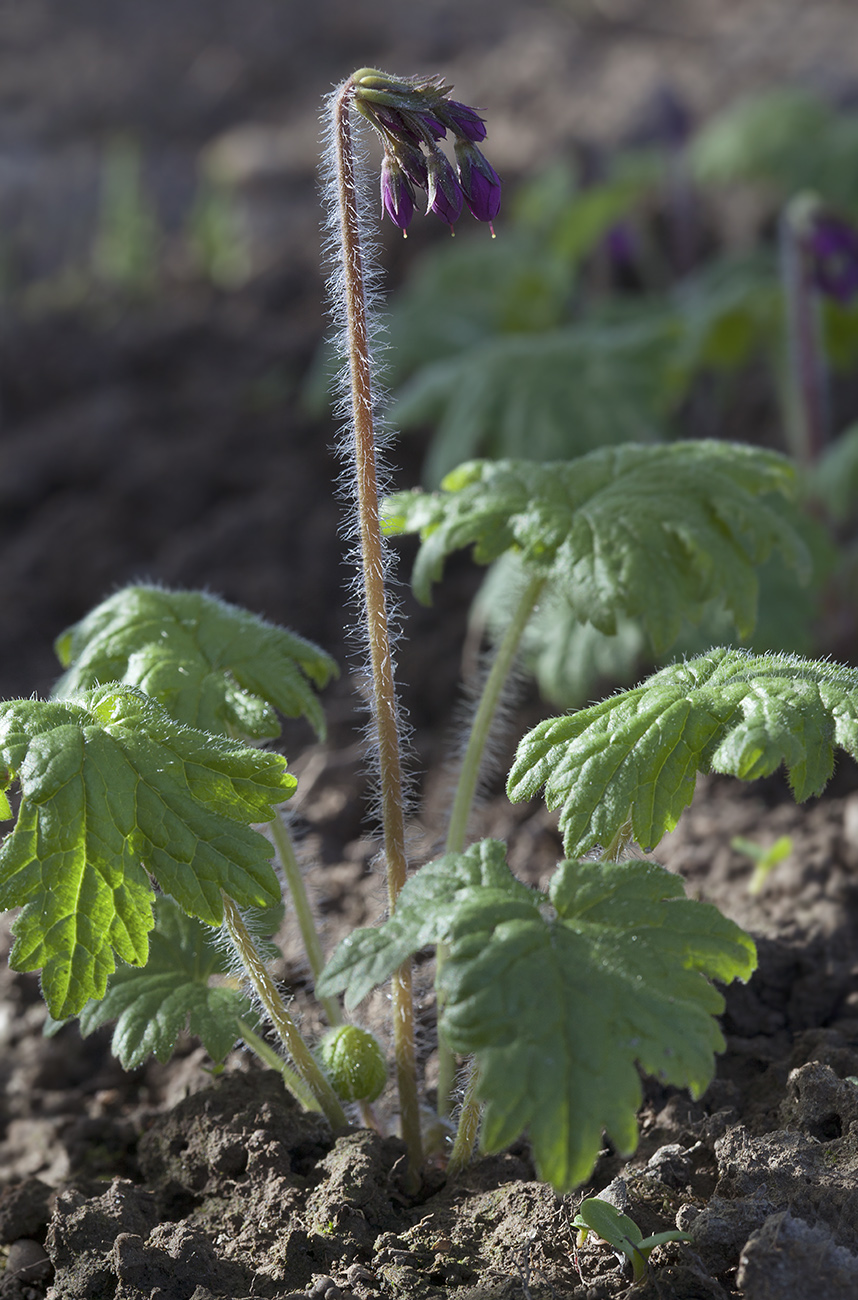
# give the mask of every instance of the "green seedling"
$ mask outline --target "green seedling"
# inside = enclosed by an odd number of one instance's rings
[[[748,885],[748,893],[754,897],[761,892],[771,871],[781,862],[790,856],[794,847],[790,835],[780,836],[773,844],[766,848],[742,836],[736,836],[731,839],[731,846],[734,850],[747,856],[755,866]]]
[[[522,458],[468,461],[446,476],[439,491],[378,496],[372,267],[366,260],[367,211],[352,136],[363,120],[383,141],[382,205],[397,227],[408,227],[420,187],[436,215],[451,226],[465,209],[489,227],[499,213],[500,180],[480,150],[485,124],[438,79],[403,79],[362,68],[331,98],[331,231],[336,263],[331,286],[346,364],[346,452],[352,477],[371,689],[372,734],[390,915],[381,926],[357,930],[326,954],[283,811],[296,783],[277,751],[282,718],[305,718],[321,739],[326,725],[319,695],[337,670],[327,653],[298,636],[203,593],[134,585],[110,597],[56,641],[63,672],[52,699],[0,703],[3,812],[14,824],[0,845],[0,908],[20,907],[11,966],[42,973],[42,992],[55,1021],[79,1015],[84,1033],[115,1018],[114,1051],[131,1068],[152,1052],[165,1060],[186,1027],[201,1037],[217,1066],[239,1038],[277,1068],[296,1097],[342,1128],[353,1103],[366,1123],[378,1122],[367,1106],[385,1085],[385,1053],[363,1027],[348,1021],[372,988],[390,979],[392,1062],[411,1187],[417,1189],[424,1149],[411,987],[411,960],[427,944],[436,947],[439,1076],[436,1137],[448,1129],[459,1059],[468,1061],[468,1081],[448,1168],[455,1175],[479,1144],[491,1153],[528,1133],[539,1175],[563,1193],[587,1180],[606,1134],[621,1154],[635,1150],[642,1070],[700,1096],[713,1076],[723,998],[712,983],[749,979],[756,962],[753,940],[709,904],[686,899],[681,878],[634,852],[654,849],[692,799],[697,772],[720,771],[749,781],[785,766],[798,800],[820,792],[832,772],[836,746],[858,756],[858,672],[827,662],[722,647],[683,659],[598,704],[541,723],[520,741],[506,789],[514,801],[540,793],[559,813],[564,855],[543,891],[514,877],[499,840],[470,841],[469,824],[492,727],[527,633],[544,604],[563,605],[568,623],[609,635],[629,625],[661,655],[713,606],[744,637],[755,627],[760,571],[773,554],[801,575],[810,564],[795,508],[796,473],[785,456],[707,439],[601,445],[546,465]],[[443,854],[415,870],[406,852],[404,773],[386,591],[387,536],[419,535],[414,591],[426,603],[450,553],[469,547],[478,563],[516,565],[516,596],[489,665],[463,750]],[[269,970],[282,882],[270,860],[276,854],[328,1030],[314,1044],[304,1041]],[[658,1237],[645,1240],[621,1217],[583,1222],[620,1246],[638,1271]],[[453,137],[455,164],[437,146],[441,129]],[[574,330],[558,343],[564,358],[577,349]]]
[[[678,1230],[670,1230],[644,1237],[633,1220],[610,1203],[597,1197],[591,1197],[582,1202],[571,1226],[578,1228],[577,1247],[583,1246],[591,1232],[598,1238],[613,1247],[615,1251],[626,1257],[632,1265],[634,1283],[640,1282],[646,1276],[650,1254],[657,1246],[676,1241],[690,1241],[690,1236]]]

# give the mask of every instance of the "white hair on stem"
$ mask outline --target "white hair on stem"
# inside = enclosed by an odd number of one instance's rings
[[[371,693],[372,672],[368,656],[367,617],[357,508],[352,393],[339,192],[335,143],[336,124],[333,108],[341,88],[337,87],[326,101],[323,116],[322,187],[325,218],[323,252],[328,267],[327,294],[334,328],[333,341],[339,362],[334,380],[334,413],[340,425],[336,447],[342,466],[337,483],[337,494],[347,507],[339,530],[346,547],[345,558],[352,575],[346,586],[350,605],[356,613],[345,633],[357,660],[360,692],[370,715],[362,730],[371,764],[372,793],[371,814],[377,823],[381,818],[377,727]],[[360,231],[361,272],[370,352],[371,404],[375,441],[379,501],[390,491],[391,473],[384,454],[395,435],[383,414],[388,396],[378,378],[381,368],[380,360],[389,345],[382,309],[380,244],[376,233],[367,130],[361,119],[352,114],[352,123],[359,128],[351,134]],[[390,546],[383,544],[381,577],[385,587],[392,670],[396,669],[395,646],[402,634],[402,615]],[[396,719],[402,756],[411,755],[411,729],[405,709],[396,698]],[[404,812],[413,808],[413,777],[402,771]]]

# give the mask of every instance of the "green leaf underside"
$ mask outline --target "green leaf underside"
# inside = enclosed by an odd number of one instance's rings
[[[290,796],[296,786],[283,758],[181,726],[139,689],[114,684],[63,701],[15,701],[0,705],[0,751],[6,788],[17,779],[21,795],[17,822],[0,846],[0,909],[23,907],[15,923],[16,942],[9,962],[16,971],[42,970],[42,993],[55,1020],[77,1014],[89,997],[101,998],[115,965],[114,953],[130,964],[143,965],[147,958],[153,894],[149,875],[190,914],[211,925],[222,924],[222,890],[242,906],[266,906],[280,901],[280,889],[269,860],[273,848],[250,824],[271,820],[275,806]]]
[[[483,453],[493,457],[527,456],[540,461],[558,460],[610,444],[661,440],[665,415],[675,395],[668,377],[669,361],[677,342],[677,324],[666,312],[650,309],[644,319],[568,326],[532,334],[515,333],[487,339],[452,356],[423,367],[398,393],[389,418],[400,429],[428,423],[436,429],[426,467],[427,481],[435,483],[461,459]]]
[[[715,1019],[724,1002],[708,980],[748,979],[755,963],[753,941],[712,906],[684,899],[682,880],[654,864],[637,861],[618,863],[564,861],[553,876],[549,898],[522,885],[508,870],[500,842],[484,840],[460,856],[450,854],[423,868],[404,887],[394,916],[378,930],[356,932],[337,949],[319,985],[327,995],[346,988],[350,1004],[396,969],[405,956],[430,942],[449,945],[440,983],[445,1000],[440,1029],[455,1052],[475,1053],[480,1073],[479,1097],[486,1104],[481,1140],[486,1151],[499,1151],[528,1129],[539,1175],[564,1192],[588,1177],[600,1149],[604,1129],[621,1152],[631,1153],[637,1141],[636,1114],[642,1097],[637,1067],[699,1095],[711,1080],[714,1053],[724,1047]]]
[[[335,662],[317,646],[240,608],[198,591],[170,591],[151,586],[131,586],[110,597],[58,638],[55,649],[66,671],[53,693],[62,698],[113,680],[141,687],[179,722],[216,734],[261,739],[279,735],[278,712],[288,717],[305,716],[319,736],[325,735],[325,719],[314,689],[324,687],[337,672]]]
[[[155,927],[150,937],[149,958],[145,968],[119,967],[111,977],[103,1000],[88,1002],[80,1014],[80,1029],[83,1036],[116,1019],[111,1051],[126,1070],[138,1068],[153,1053],[161,1063],[170,1059],[179,1035],[187,1028],[200,1039],[214,1062],[220,1065],[241,1035],[237,1022],[240,1017],[254,1028],[259,1020],[248,997],[237,987],[210,985],[210,977],[230,974],[232,964],[229,956],[211,943],[211,931],[184,913],[171,898],[160,896],[154,901]]]
[[[420,532],[421,542],[412,578],[416,596],[425,603],[449,553],[470,545],[478,563],[490,563],[507,551],[515,551],[528,572],[545,575],[552,592],[561,593],[578,618],[613,636],[620,616],[641,619],[656,650],[663,650],[675,640],[684,618],[697,622],[712,598],[721,598],[743,636],[751,632],[756,618],[757,580],[754,569],[778,547],[792,566],[807,569],[807,549],[785,514],[782,498],[793,491],[794,471],[784,457],[763,450],[718,442],[698,442],[667,445],[607,447],[570,462],[539,464],[528,461],[469,462],[447,476],[440,493],[399,492],[385,504],[385,528],[389,534]]]
[[[521,740],[508,781],[508,793],[513,802],[528,799],[544,786],[547,807],[561,809],[560,825],[567,854],[582,854],[598,844],[607,845],[630,820],[634,839],[649,851],[674,826],[693,795],[697,772],[716,771],[750,781],[771,774],[784,764],[797,801],[820,793],[832,774],[836,745],[858,758],[858,670],[788,655],[754,655],[739,649],[721,648],[659,671],[641,685],[569,716],[545,720]]]

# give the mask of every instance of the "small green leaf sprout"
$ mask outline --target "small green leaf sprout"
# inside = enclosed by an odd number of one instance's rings
[[[789,857],[793,849],[792,837],[785,835],[778,838],[767,848],[743,836],[734,836],[730,842],[732,848],[750,859],[755,866],[747,887],[749,895],[756,896],[762,891],[771,872],[778,864]]]
[[[647,1273],[649,1256],[657,1246],[676,1241],[690,1241],[688,1234],[674,1229],[651,1235],[645,1238],[633,1220],[609,1202],[596,1197],[583,1200],[571,1225],[578,1229],[577,1248],[583,1246],[591,1232],[629,1260],[633,1270],[634,1283],[641,1282]]]

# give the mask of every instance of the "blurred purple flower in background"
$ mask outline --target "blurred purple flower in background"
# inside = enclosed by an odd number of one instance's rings
[[[846,220],[821,211],[814,214],[805,238],[805,247],[811,260],[811,274],[817,289],[826,296],[833,299],[842,305],[847,305],[858,293],[858,229]]]
[[[452,228],[466,204],[476,219],[491,225],[500,208],[501,180],[475,143],[486,138],[485,124],[474,108],[448,98],[451,87],[438,78],[399,79],[373,69],[365,69],[355,75],[354,105],[381,137],[385,151],[381,174],[382,209],[399,228],[406,232],[415,208],[415,186],[427,190],[427,208]],[[455,167],[437,145],[449,130],[454,139]]]

